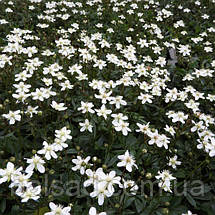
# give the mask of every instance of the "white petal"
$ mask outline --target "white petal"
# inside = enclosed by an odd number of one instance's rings
[[[14,170],[14,164],[10,162],[8,162],[7,165],[7,169],[10,170]]]
[[[34,170],[35,166],[32,162],[26,169],[25,172],[28,173],[32,172]]]
[[[91,207],[89,211],[89,215],[96,215],[96,208],[95,207]]]
[[[57,207],[52,201],[51,203],[50,201],[49,206],[51,210],[55,210]]]
[[[98,203],[99,205],[103,205],[104,201],[104,195],[103,194],[99,194],[98,197]]]
[[[127,164],[126,167],[127,171],[132,172],[132,168],[131,164]]]
[[[116,165],[119,167],[125,166],[126,165],[125,161],[121,161],[123,162],[120,162]]]
[[[45,171],[45,167],[43,165],[39,164],[37,164],[37,168],[40,173],[44,173]]]
[[[0,178],[0,184],[1,184],[7,181],[8,179],[8,177],[6,176],[2,178]]]

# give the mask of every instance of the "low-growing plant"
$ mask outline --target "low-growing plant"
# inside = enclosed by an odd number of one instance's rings
[[[53,1],[39,0],[0,0],[0,160],[0,214],[7,215],[29,214],[36,215],[67,215],[71,214],[108,215],[160,215],[164,214],[175,215],[215,215],[215,91],[214,70],[215,66],[214,43],[215,39],[214,0],[191,1],[157,0],[58,0]]]

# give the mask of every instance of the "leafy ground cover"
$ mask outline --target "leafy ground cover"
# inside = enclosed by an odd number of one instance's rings
[[[0,214],[65,215],[74,214],[105,215],[160,215],[164,214],[177,215],[215,215],[215,83],[214,79],[215,57],[214,53],[215,35],[215,0],[188,1],[160,0],[63,0],[50,1],[42,0],[0,0]]]

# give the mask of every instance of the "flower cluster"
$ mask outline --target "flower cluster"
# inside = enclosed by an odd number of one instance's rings
[[[93,165],[89,163],[88,163],[90,159],[89,155],[87,158],[83,159],[79,156],[77,156],[77,159],[73,159],[72,161],[76,166],[72,167],[72,170],[75,171],[80,170],[80,174],[82,175],[86,174],[85,175],[89,178],[83,183],[84,187],[88,187],[92,185],[94,189],[90,194],[90,195],[93,199],[95,196],[98,200],[98,205],[103,205],[106,197],[110,197],[114,194],[115,190],[114,185],[118,185],[119,188],[128,189],[134,196],[138,188],[134,181],[131,180],[127,181],[119,176],[116,175],[116,171],[113,170],[108,173],[104,172],[103,168],[99,168],[95,170],[89,168]],[[128,171],[132,173],[132,166],[135,166],[137,168],[135,161],[128,151],[126,151],[124,155],[119,155],[118,158],[122,161],[117,164],[118,167],[122,167],[125,166]],[[121,182],[121,178],[123,182],[122,184]]]
[[[8,187],[12,188],[16,187],[17,188],[15,192],[16,194],[22,198],[21,202],[26,202],[31,199],[36,200],[40,198],[41,189],[41,185],[37,186],[38,187],[33,187],[33,183],[30,180],[31,176],[33,175],[35,170],[39,171],[41,173],[45,173],[45,168],[44,166],[46,162],[43,158],[37,155],[37,153],[43,155],[45,155],[44,156],[46,160],[50,160],[52,158],[57,158],[57,154],[56,153],[57,151],[61,151],[69,145],[65,142],[73,137],[69,134],[72,132],[65,127],[61,128],[63,129],[57,130],[55,132],[55,137],[56,137],[53,144],[49,144],[45,141],[44,140],[43,145],[44,147],[40,150],[31,158],[25,158],[27,161],[28,165],[26,169],[24,171],[23,167],[18,167],[20,168],[16,169],[13,163],[9,162],[8,161],[6,169],[0,169],[0,184],[4,183],[5,182],[11,182],[10,186]]]
[[[210,186],[208,197],[213,195],[211,182],[215,176],[211,169],[215,169],[213,160],[215,156],[215,91],[214,85],[215,65],[214,48],[215,32],[213,11],[215,0],[201,1],[115,0],[54,0],[50,1],[34,0],[0,0],[0,165],[0,184],[7,183],[20,198],[10,198],[5,185],[0,191],[0,213],[25,213],[40,214],[46,207],[44,202],[49,202],[50,211],[45,215],[90,214],[88,215],[162,213],[162,208],[172,210],[171,204],[174,200],[173,181],[177,184],[187,180],[200,179],[205,183],[204,187]],[[187,205],[181,210],[169,212],[179,215],[183,212],[190,215],[195,211],[203,212],[199,206],[200,197],[183,195],[179,201]],[[77,180],[82,184],[78,198],[68,198],[66,190],[68,180]],[[155,192],[147,189],[145,194],[139,192],[147,178],[153,183],[159,181]],[[62,196],[52,195],[57,180],[63,181]],[[158,197],[158,189],[163,189],[168,200],[165,204],[167,208],[163,208],[163,197]],[[213,214],[211,207],[205,202],[205,209],[208,205],[209,214]],[[157,212],[150,209],[155,202]],[[113,195],[119,192],[124,191],[120,197]],[[18,201],[27,202],[21,207]],[[89,191],[89,196],[85,195],[84,190]],[[46,183],[45,172],[49,175]],[[15,202],[14,207],[7,206]],[[148,198],[151,193],[156,196]],[[188,208],[192,205],[196,209]]]

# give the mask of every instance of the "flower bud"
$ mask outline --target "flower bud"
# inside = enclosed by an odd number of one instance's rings
[[[95,155],[92,159],[93,162],[97,162],[98,159]]]
[[[163,208],[162,211],[162,213],[168,215],[169,213],[169,209],[167,208]]]
[[[120,204],[116,203],[115,206],[115,208],[120,208]]]
[[[146,173],[146,177],[147,179],[151,179],[152,178],[152,174],[150,173]]]
[[[103,169],[107,169],[107,165],[103,164],[102,167]]]
[[[76,150],[79,151],[80,151],[81,147],[80,149],[80,146],[76,146]]]
[[[63,118],[64,116],[64,119],[68,119],[69,115],[68,117],[68,114],[64,114]]]
[[[6,98],[5,103],[9,103],[9,99],[7,99]]]
[[[145,149],[142,149],[142,153],[144,154],[147,153],[147,149],[143,148]]]
[[[49,202],[50,201],[53,199],[53,195],[49,195],[48,198]]]
[[[52,175],[56,172],[52,169],[50,171],[49,169],[49,174]]]
[[[37,152],[37,151],[33,149],[32,152],[34,154],[38,153]]]
[[[16,158],[14,157],[10,157],[10,159],[8,159],[12,162],[15,162]]]
[[[166,205],[164,206],[168,206],[166,207],[170,206],[170,201],[169,203],[168,201],[164,203]]]

